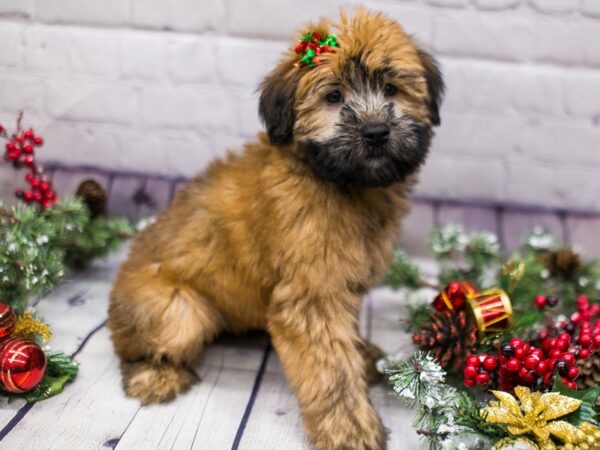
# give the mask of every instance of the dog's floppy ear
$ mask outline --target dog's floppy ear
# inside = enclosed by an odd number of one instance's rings
[[[425,71],[425,76],[430,99],[428,106],[431,122],[434,125],[440,125],[441,121],[439,111],[445,88],[441,72],[437,61],[428,52],[419,49],[419,56]]]
[[[285,64],[279,64],[281,65],[270,73],[261,84],[260,89],[259,114],[266,128],[269,139],[272,144],[279,145],[289,142],[292,137],[295,118],[295,94],[299,79],[299,69],[294,69],[290,70]]]

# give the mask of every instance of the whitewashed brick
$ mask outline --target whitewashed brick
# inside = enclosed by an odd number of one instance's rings
[[[586,66],[596,67],[596,68],[600,67],[600,46],[595,44],[600,41],[600,26],[596,23],[592,24],[586,24],[585,26],[581,25],[581,39],[579,40],[579,44],[584,50],[585,57],[584,62]]]
[[[118,0],[104,0],[100,1],[94,0],[36,0],[35,4],[36,8],[36,19],[44,22],[53,23],[85,24],[96,25],[111,25],[115,26],[124,25],[128,23],[130,15],[130,6],[128,1]]]
[[[3,111],[7,111],[15,114],[20,111],[24,111],[28,115],[32,113],[42,113],[43,107],[44,90],[42,84],[42,80],[34,77],[10,75],[0,75],[0,107]]]
[[[156,159],[153,163],[154,170],[163,173],[177,173],[186,176],[193,176],[201,172],[219,154],[224,154],[225,148],[222,142],[220,147],[215,148],[213,143],[208,139],[191,130],[186,132],[171,133],[161,133],[158,137],[158,146],[155,155]],[[143,160],[139,162],[143,165]]]
[[[219,73],[219,77],[224,83],[228,84],[248,86],[254,88],[258,87],[263,78],[268,74],[281,58],[285,51],[287,51],[288,44],[284,43],[275,43],[267,41],[253,40],[248,42],[238,39],[221,39],[217,48],[217,56],[216,60]]]
[[[513,9],[518,7],[523,4],[523,0],[473,0],[474,5],[479,9],[484,10],[488,10],[492,11],[495,10],[500,10]]]
[[[529,3],[534,10],[544,13],[553,14],[567,14],[576,11],[579,5],[579,0],[529,0]]]
[[[541,20],[535,24],[535,41],[533,45],[534,53],[534,59],[541,62],[559,64],[579,64],[586,60],[586,42],[590,42],[588,39],[594,35],[594,31],[591,27],[587,28],[582,27],[580,23],[558,19],[550,19],[546,20]],[[600,31],[595,35],[600,38]]]
[[[248,138],[254,137],[259,131],[264,131],[264,127],[259,119],[258,110],[258,92],[246,92],[237,96],[234,101],[236,106],[236,114],[235,119],[236,131],[238,135]]]
[[[60,80],[50,80],[45,82],[46,102],[48,112],[52,117],[77,121],[95,121],[113,123],[129,123],[136,118],[138,110],[138,95],[134,89],[116,85],[112,83],[84,83],[80,81]]]
[[[34,15],[35,8],[34,7],[34,0],[3,0],[0,3],[0,17],[5,18],[10,18],[31,19]]]
[[[426,0],[427,3],[433,6],[440,7],[458,8],[462,8],[466,7],[469,3],[468,0]]]
[[[589,210],[598,210],[600,206],[600,198],[597,194],[600,190],[600,179],[597,175],[597,170],[592,168],[574,168],[562,166],[534,164],[531,161],[507,165],[507,173],[506,188],[508,197],[525,204],[539,204],[558,207],[565,206],[571,208]]]
[[[127,153],[128,148],[121,148],[119,136],[124,131],[105,126],[97,123],[90,124],[59,120],[53,120],[45,127],[38,130],[44,136],[45,144],[40,153],[40,159],[47,161],[60,161],[67,162],[72,165],[83,164],[104,167],[130,167],[127,160],[131,158],[131,153]]]
[[[230,34],[257,37],[292,39],[301,28],[311,21],[315,21],[320,17],[338,18],[340,7],[345,5],[344,0],[335,0],[324,2],[313,0],[286,2],[279,0],[255,0],[251,1],[225,0],[227,10],[226,29]]]
[[[164,77],[166,70],[167,50],[166,52],[167,41],[167,37],[159,34],[143,33],[133,33],[121,34],[119,38],[119,57],[121,74],[125,77],[137,78],[147,80],[155,80]]]
[[[8,23],[3,23],[0,27],[0,67],[4,68],[21,66],[22,62],[24,49],[23,40],[24,27],[20,25]]]
[[[214,42],[198,37],[185,36],[183,37],[173,37],[168,45],[168,71],[173,80],[180,82],[206,82],[214,80],[216,76],[215,46]]]
[[[141,90],[141,101],[140,114],[145,124],[154,126],[179,128],[192,127],[208,131],[216,129],[233,129],[235,125],[231,123],[235,115],[236,106],[230,97],[222,90],[209,89],[183,88],[150,88]]]
[[[466,56],[485,59],[489,58],[510,61],[521,61],[527,59],[531,53],[532,39],[535,28],[528,19],[520,18],[506,18],[506,16],[497,17],[493,14],[488,15],[461,13],[436,17],[434,23],[434,49],[438,52],[447,55]]]
[[[504,200],[505,180],[506,176],[504,165],[501,161],[460,157],[453,157],[440,153],[432,152],[427,163],[422,170],[419,185],[417,189],[418,193],[443,197],[458,198],[484,198],[492,200]]]
[[[600,87],[600,77],[597,72],[593,71],[587,72],[573,72],[566,78],[564,88],[564,100],[568,113],[578,117],[600,119],[600,103],[599,99]]]
[[[171,0],[167,1],[161,0],[132,0],[132,23],[136,26],[165,30],[186,31],[195,32],[218,29],[223,22],[225,13],[223,1],[217,0]]]
[[[115,76],[118,72],[118,56],[117,41],[113,31],[105,30],[82,30],[70,28],[38,26],[29,29],[25,34],[26,51],[25,56],[25,64],[28,69],[38,70],[43,73],[57,71],[72,74]]]
[[[600,2],[597,0],[581,0],[581,4],[580,8],[582,13],[587,16],[596,17],[594,18],[600,17]]]

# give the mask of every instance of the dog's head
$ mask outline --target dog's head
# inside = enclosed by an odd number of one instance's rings
[[[432,127],[440,123],[439,108],[444,88],[442,77],[435,60],[419,48],[397,23],[381,14],[359,10],[351,17],[342,14],[340,22],[335,26],[324,20],[307,27],[304,32],[315,32],[320,36],[327,36],[334,32],[339,46],[332,52],[319,55],[316,66],[298,65],[299,55],[292,49],[262,84],[259,111],[272,144],[284,147],[306,162],[318,177],[345,187],[358,188],[385,186],[403,180],[418,169],[425,159],[432,135]]]

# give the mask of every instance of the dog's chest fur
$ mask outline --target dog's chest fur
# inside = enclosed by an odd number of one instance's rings
[[[231,330],[238,331],[250,328],[263,328],[272,290],[278,285],[292,279],[306,284],[306,297],[320,298],[319,288],[363,293],[377,282],[392,256],[393,239],[398,229],[398,221],[407,211],[407,195],[412,185],[412,180],[390,188],[351,192],[341,190],[335,185],[317,180],[302,164],[285,154],[285,149],[272,148],[263,137],[258,143],[249,145],[243,154],[213,163],[204,177],[195,180],[178,194],[172,206],[158,218],[157,222],[137,239],[128,265],[145,264],[150,260],[159,265],[162,273],[191,284],[221,311]]]

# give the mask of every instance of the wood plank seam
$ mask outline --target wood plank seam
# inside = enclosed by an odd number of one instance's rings
[[[25,405],[17,411],[15,415],[0,431],[0,442],[11,432],[32,409],[38,402],[34,403],[29,403]],[[82,341],[76,350],[70,356],[72,360],[75,357],[82,351],[85,346],[94,335],[103,328],[104,328],[107,322],[106,318],[102,323],[90,331]]]
[[[231,450],[238,450],[242,438],[255,401],[263,379],[269,357],[271,353],[271,345],[269,341],[265,350],[261,364],[257,373],[251,394],[247,404],[235,437]]]

